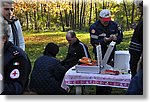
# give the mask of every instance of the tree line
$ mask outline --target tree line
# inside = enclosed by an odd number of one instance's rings
[[[99,14],[100,10],[104,9],[108,9],[110,10],[112,15],[112,19],[118,23],[123,29],[124,30],[129,30],[133,28],[136,23],[140,18],[140,12],[139,12],[137,7],[134,3],[134,0],[123,0],[119,3],[115,0],[15,0],[15,8],[14,12],[16,16],[20,19],[22,27],[24,31],[34,31],[38,32],[43,31],[48,31],[53,30],[51,31],[58,30],[65,31],[69,29],[71,29],[88,30],[90,25],[99,19]]]

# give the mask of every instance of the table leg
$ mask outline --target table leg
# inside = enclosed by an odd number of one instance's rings
[[[82,86],[81,85],[77,85],[76,88],[76,95],[81,95],[82,93]]]
[[[89,93],[89,86],[86,86],[85,84],[84,91],[85,95],[88,95]]]

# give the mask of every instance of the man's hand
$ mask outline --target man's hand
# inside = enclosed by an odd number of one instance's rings
[[[110,37],[108,37],[112,40],[111,41],[117,40],[117,39],[116,35],[110,35]]]

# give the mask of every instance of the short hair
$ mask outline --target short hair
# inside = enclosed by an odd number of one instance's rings
[[[54,58],[56,55],[59,51],[59,46],[56,44],[52,42],[51,42],[47,44],[43,53],[43,55],[52,55]]]
[[[12,4],[16,3],[13,1],[15,0],[1,0],[1,6],[3,7],[5,3]]]
[[[76,33],[72,30],[70,30],[66,33],[69,34],[71,35],[71,38],[76,37]]]

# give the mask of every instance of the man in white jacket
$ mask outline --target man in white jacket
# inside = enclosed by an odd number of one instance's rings
[[[14,6],[14,1],[12,0],[2,0],[1,3],[2,4],[1,7],[1,12],[3,17],[8,23],[11,29],[10,34],[9,41],[11,41],[14,45],[18,46],[24,50],[25,50],[25,43],[24,38],[22,32],[22,30],[20,22],[17,17],[16,18],[13,14]]]

